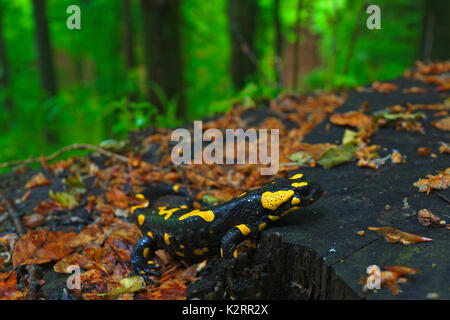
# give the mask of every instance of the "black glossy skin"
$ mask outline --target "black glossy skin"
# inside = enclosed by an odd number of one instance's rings
[[[157,209],[142,208],[136,209],[134,213],[139,226],[144,236],[134,247],[131,257],[131,264],[133,272],[146,278],[150,275],[160,275],[158,271],[159,266],[152,261],[153,253],[156,249],[165,249],[172,255],[191,260],[200,260],[218,253],[224,258],[237,257],[236,246],[248,237],[253,235],[288,212],[302,208],[318,200],[323,193],[321,185],[303,178],[300,173],[290,178],[276,181],[260,188],[249,191],[233,199],[209,208],[200,210],[204,216],[195,215],[199,212],[189,208],[178,208],[168,215],[165,207],[157,207]],[[157,191],[158,195],[165,193],[188,195],[184,189],[175,187],[165,187],[165,192]],[[272,206],[270,208],[267,199],[272,199]],[[184,216],[188,213],[192,213],[191,216]]]

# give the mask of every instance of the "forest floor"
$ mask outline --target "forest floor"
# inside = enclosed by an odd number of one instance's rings
[[[339,299],[354,298],[383,299],[450,299],[450,287],[445,280],[450,270],[450,258],[446,252],[450,244],[450,188],[449,154],[450,150],[450,103],[448,98],[450,63],[439,63],[430,65],[419,64],[403,77],[384,83],[377,83],[343,94],[324,93],[300,96],[287,94],[247,109],[237,103],[230,112],[203,122],[203,128],[275,128],[280,130],[280,170],[276,177],[283,178],[300,171],[323,186],[324,196],[312,206],[290,214],[241,247],[239,257],[232,263],[216,258],[188,266],[159,249],[156,260],[162,265],[163,274],[158,285],[143,286],[139,277],[130,277],[129,253],[141,235],[130,214],[130,208],[140,203],[136,196],[149,181],[183,184],[199,201],[193,204],[200,208],[205,195],[211,201],[222,201],[272,181],[273,177],[261,175],[258,165],[187,165],[175,167],[171,161],[170,129],[152,129],[131,133],[128,145],[109,149],[115,156],[92,154],[49,163],[42,157],[40,169],[18,167],[0,177],[1,202],[0,207],[0,297],[7,299],[43,298],[48,299],[126,299],[245,298]],[[381,269],[381,290],[366,288],[367,267],[375,265]],[[80,289],[68,289],[67,279],[72,277],[74,265],[80,267]],[[179,205],[179,197],[166,197],[155,204]],[[227,270],[232,270],[234,280],[228,284],[224,278]]]

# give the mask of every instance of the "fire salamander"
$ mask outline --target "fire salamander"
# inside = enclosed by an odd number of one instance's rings
[[[163,206],[153,209],[149,209],[149,203],[131,208],[136,218],[139,227],[144,235],[135,246],[131,254],[131,268],[134,273],[142,276],[147,280],[150,275],[160,276],[160,266],[153,261],[153,254],[156,249],[165,249],[172,255],[189,260],[199,260],[219,253],[224,258],[237,258],[236,248],[244,239],[257,233],[262,230],[270,223],[277,220],[288,213],[306,206],[314,202],[320,198],[323,192],[320,185],[304,178],[302,174],[295,174],[291,178],[278,180],[260,188],[251,190],[240,195],[233,199],[205,209],[192,209],[185,206],[170,208]],[[186,190],[177,186],[166,188],[157,192],[158,196],[165,194],[178,194],[187,195]]]

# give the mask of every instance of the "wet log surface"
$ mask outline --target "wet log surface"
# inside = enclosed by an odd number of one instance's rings
[[[394,148],[406,157],[406,163],[393,165],[389,162],[378,169],[358,168],[354,162],[330,169],[319,167],[301,169],[302,173],[321,183],[326,193],[321,200],[311,206],[290,214],[267,229],[260,235],[257,247],[253,252],[240,256],[232,268],[219,261],[214,261],[202,272],[203,278],[188,287],[188,298],[226,298],[224,275],[228,267],[232,269],[234,282],[228,286],[237,298],[290,299],[425,299],[432,296],[442,299],[450,299],[450,254],[450,231],[443,228],[422,226],[418,223],[417,212],[425,207],[446,221],[450,221],[450,205],[441,195],[450,200],[450,190],[434,190],[428,195],[419,192],[413,183],[429,174],[446,169],[450,163],[448,154],[438,154],[439,141],[450,141],[450,133],[432,127],[433,111],[424,111],[428,118],[424,122],[425,134],[382,128],[373,135],[372,143],[382,146],[380,156],[388,155]],[[403,78],[394,81],[400,88],[390,93],[366,92],[352,92],[345,103],[337,111],[341,113],[359,109],[363,101],[368,103],[370,112],[403,103],[422,104],[442,102],[443,98],[433,86]],[[394,295],[387,289],[363,292],[360,277],[367,276],[366,267],[374,264],[381,266],[400,265],[420,269],[420,273],[409,276],[407,282],[399,284],[400,294]],[[383,237],[367,228],[388,226],[433,239],[433,241],[407,245],[386,242]],[[345,128],[332,125],[327,127],[328,119],[305,138],[305,142],[313,143],[330,142],[340,144]],[[414,86],[427,88],[427,93],[417,94],[403,94],[401,89]],[[418,156],[417,147],[430,147],[437,158]],[[361,230],[365,230],[365,236],[356,235]]]

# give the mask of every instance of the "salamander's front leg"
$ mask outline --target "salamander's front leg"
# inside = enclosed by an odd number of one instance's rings
[[[141,239],[137,242],[131,254],[131,268],[134,274],[142,276],[147,283],[150,275],[161,277],[161,273],[157,270],[161,267],[155,263],[152,259],[154,252],[156,249],[156,243],[150,236],[146,235]]]

